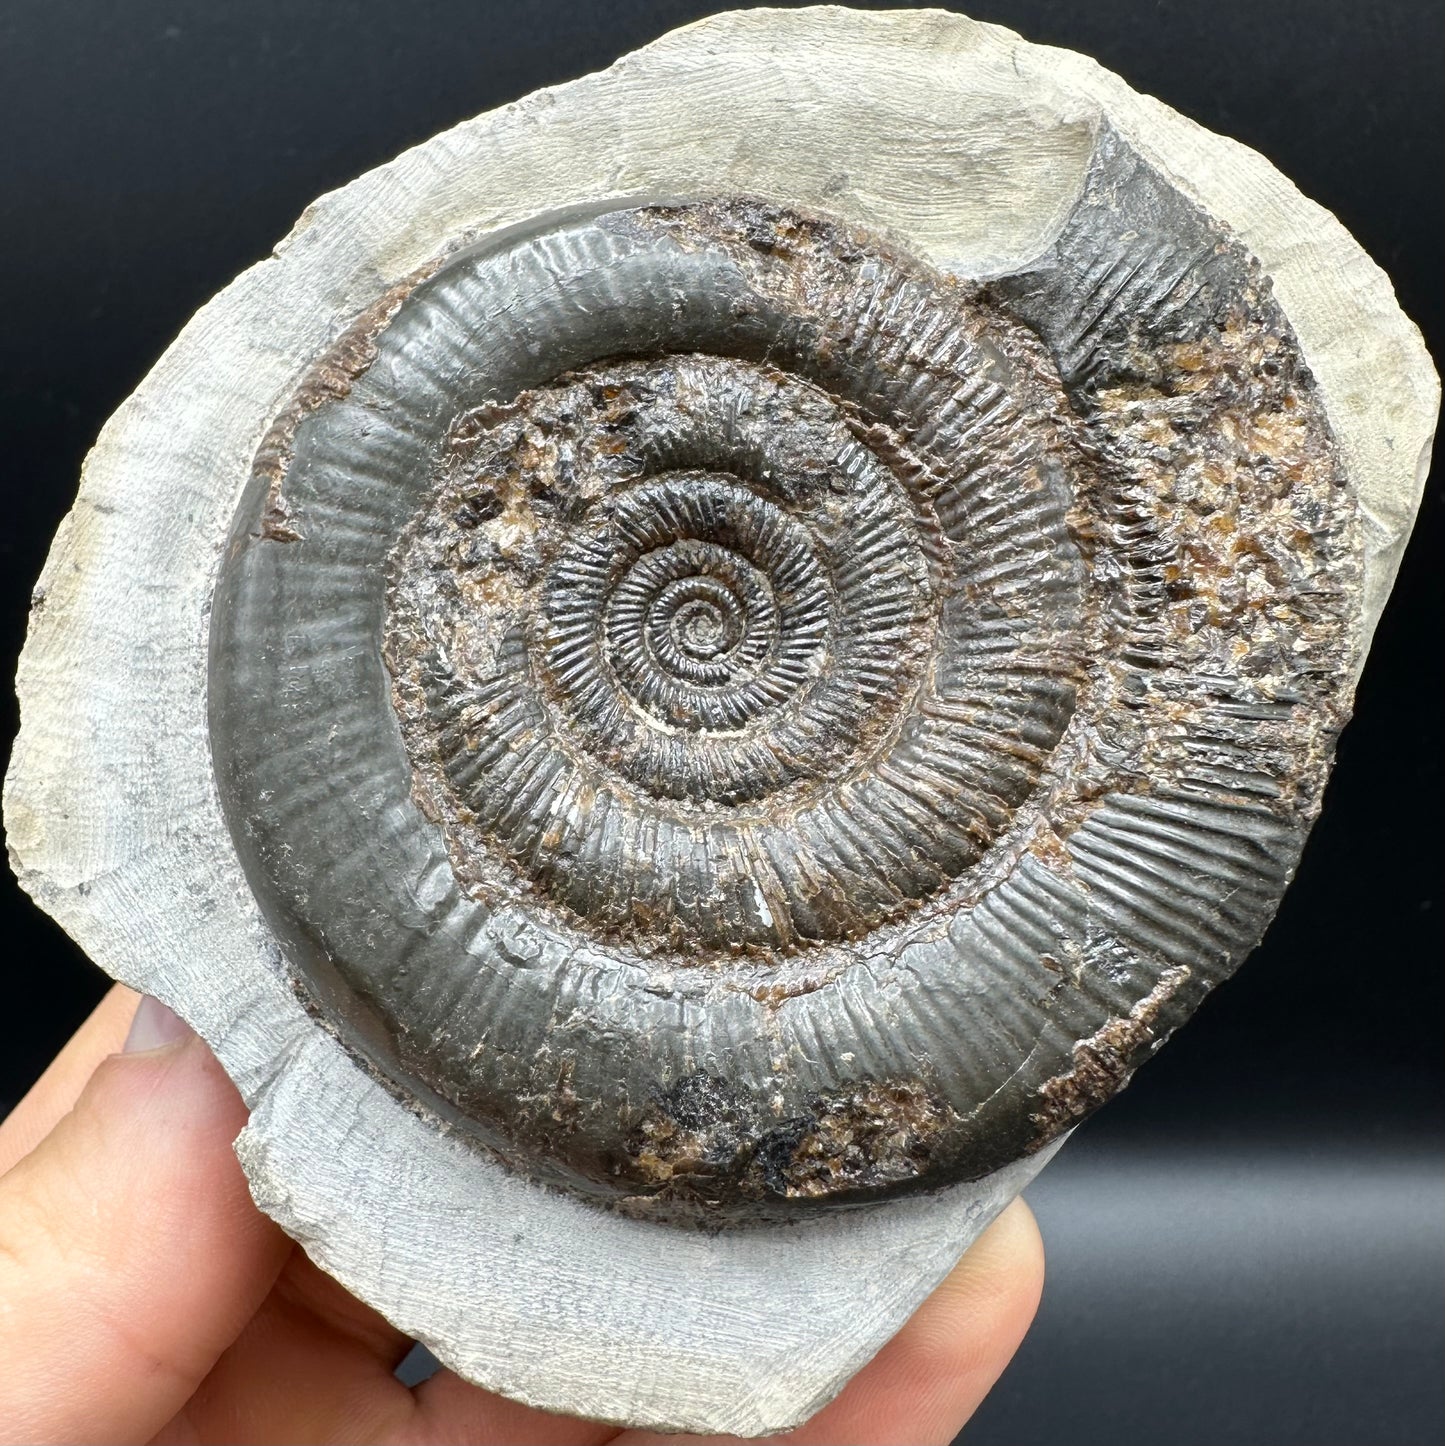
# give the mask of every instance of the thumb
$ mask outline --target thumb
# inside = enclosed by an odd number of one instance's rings
[[[254,1208],[230,1144],[246,1120],[243,1103],[205,1044],[162,1005],[142,1000],[125,1051],[101,1062],[70,1112],[47,1138],[0,1180],[0,1416],[9,1442],[146,1441],[180,1409],[267,1294],[289,1250],[289,1241]]]

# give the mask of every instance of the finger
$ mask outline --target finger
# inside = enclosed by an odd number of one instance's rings
[[[158,1046],[103,1060],[66,1117],[0,1183],[0,1416],[13,1442],[124,1441],[148,1439],[185,1401],[269,1291],[290,1244],[253,1206],[231,1144],[246,1116],[240,1098],[204,1044],[152,1001],[145,1001],[135,1020],[137,1042]]]
[[[770,1439],[793,1446],[820,1446],[847,1441],[855,1446],[913,1446],[952,1441],[1007,1365],[1032,1321],[1042,1289],[1043,1253],[1037,1226],[1025,1203],[1018,1199],[1002,1213],[900,1331],[856,1376],[835,1401],[793,1432]],[[725,1437],[671,1436],[629,1431],[616,1438],[619,1446],[691,1446],[733,1440]]]
[[[359,1443],[394,1440],[416,1409],[411,1391],[393,1377],[395,1369],[410,1348],[410,1340],[319,1270],[299,1248],[293,1250],[268,1297],[197,1389],[178,1417],[157,1435],[156,1446],[205,1441],[244,1441],[254,1446],[301,1441]]]
[[[448,1371],[440,1372],[414,1392],[395,1379],[394,1371],[412,1345],[408,1338],[322,1273],[297,1248],[269,1296],[179,1414],[155,1437],[155,1446],[183,1446],[202,1440],[244,1440],[254,1446],[305,1441],[437,1446],[446,1443],[567,1446],[603,1442],[616,1435],[616,1428],[544,1414],[467,1384]]]
[[[1043,1286],[1044,1264],[1042,1243],[1034,1217],[1021,1198],[1006,1209],[894,1339],[855,1377],[841,1397],[788,1438],[795,1443],[821,1443],[845,1440],[867,1446],[952,1442],[1011,1360],[1034,1318]]]
[[[105,1056],[120,1049],[128,1031],[140,996],[122,985],[113,986],[33,1086],[0,1125],[0,1177],[44,1138],[61,1118],[69,1112],[95,1068]]]
[[[521,1446],[535,1442],[556,1446],[607,1441],[617,1428],[545,1414],[472,1386],[444,1369],[414,1392],[395,1379],[394,1370],[412,1346],[409,1338],[319,1270],[297,1248],[278,1277],[275,1288],[173,1422],[157,1434],[156,1446],[211,1440],[244,1440],[257,1446],[298,1441],[424,1443],[464,1442],[471,1446],[492,1442]]]
[[[438,1446],[442,1443],[464,1443],[468,1446],[561,1446],[592,1446],[618,1438],[617,1427],[544,1412],[471,1385],[449,1370],[442,1370],[414,1390],[416,1408],[408,1427],[395,1438],[400,1446]]]

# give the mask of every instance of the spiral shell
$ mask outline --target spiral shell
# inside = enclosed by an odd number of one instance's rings
[[[391,1086],[536,1177],[639,1209],[740,1219],[846,1204],[979,1176],[1044,1144],[1110,1095],[1255,942],[1288,878],[1321,791],[1349,667],[1357,527],[1328,426],[1288,325],[1249,255],[1118,140],[1107,137],[1055,249],[1028,272],[976,287],[942,276],[877,236],[744,197],[565,218],[522,235],[453,249],[369,311],[305,381],[263,444],[214,602],[211,733],[224,802],[252,882],[314,1007]]]

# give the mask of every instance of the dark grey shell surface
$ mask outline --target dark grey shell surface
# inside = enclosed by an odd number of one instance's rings
[[[1358,524],[1313,381],[1266,279],[1240,244],[1106,131],[1070,221],[1028,271],[977,285],[938,274],[879,237],[742,196],[560,217],[504,239],[457,246],[382,299],[312,369],[262,445],[212,599],[210,738],[223,805],[246,869],[303,998],[389,1088],[530,1177],[666,1218],[775,1219],[979,1177],[1042,1146],[1109,1097],[1254,945],[1274,911],[1315,815],[1350,690]]]

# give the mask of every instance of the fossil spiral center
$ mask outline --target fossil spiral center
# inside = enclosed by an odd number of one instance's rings
[[[571,680],[568,661],[587,652],[589,634],[601,619],[602,651],[596,665],[610,670],[626,698],[656,724],[687,730],[739,730],[789,698],[806,676],[826,632],[827,594],[807,531],[768,500],[737,483],[708,474],[684,474],[604,501],[563,549],[546,589],[549,602],[547,651],[554,676]]]
[[[740,635],[737,619],[736,599],[729,593],[710,585],[710,580],[699,579],[674,584],[674,596],[667,600],[671,608],[671,617],[665,621],[661,644],[665,649],[669,642],[693,661],[703,662],[716,658],[719,653],[731,650]],[[675,660],[672,667],[677,668],[680,660]]]
[[[695,559],[686,555],[697,549],[679,549],[659,562],[659,566],[697,566],[700,570],[674,578],[647,599],[645,621],[646,637],[652,661],[668,676],[716,687],[746,676],[748,658],[736,656],[740,642],[747,638],[749,655],[766,651],[768,634],[775,630],[776,622],[765,581],[755,575],[737,577],[748,564],[728,557]],[[725,581],[705,568],[710,566],[733,577]]]

